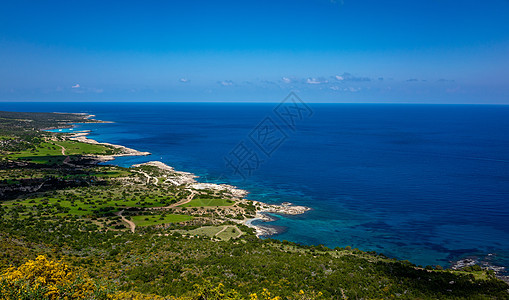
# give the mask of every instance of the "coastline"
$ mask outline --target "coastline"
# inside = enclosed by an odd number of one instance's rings
[[[144,152],[140,151],[120,145],[113,144],[109,143],[99,142],[95,140],[91,139],[86,136],[91,132],[83,131],[81,132],[72,133],[69,139],[72,140],[85,143],[100,145],[108,146],[116,149],[120,153],[109,155],[87,155],[86,157],[91,159],[97,163],[110,161],[115,159],[115,157],[130,156],[147,156],[151,154],[150,152]]]
[[[115,123],[111,121],[104,121],[100,120],[92,119],[96,115],[85,113],[72,113],[56,112],[52,112],[55,114],[67,114],[74,115],[78,116],[82,118],[84,122],[74,122],[60,125],[56,126],[53,126],[41,129],[41,130],[45,131],[59,129],[63,129],[72,128],[75,126],[72,124],[81,124],[98,123],[102,124],[103,123]]]
[[[165,171],[169,171],[172,175],[166,178],[165,182],[169,182],[173,184],[180,185],[185,184],[189,189],[202,190],[213,190],[226,192],[239,201],[250,202],[256,208],[254,217],[241,220],[232,219],[231,221],[245,225],[255,230],[255,235],[259,238],[275,235],[281,232],[274,227],[263,225],[256,225],[252,223],[256,221],[269,222],[276,221],[277,219],[266,214],[271,213],[283,215],[300,215],[312,209],[304,206],[296,206],[289,202],[285,202],[281,204],[269,204],[254,200],[244,198],[250,193],[246,190],[240,189],[235,186],[226,184],[204,183],[197,181],[198,176],[193,173],[175,170],[174,168],[160,161],[150,161],[145,163],[135,164],[130,167],[153,166]]]
[[[254,225],[253,222],[260,221],[265,223],[269,223],[277,220],[277,218],[269,215],[269,213],[283,215],[296,215],[303,214],[312,209],[304,206],[297,206],[289,202],[285,202],[279,205],[275,204],[269,204],[258,201],[253,200],[249,200],[255,205],[256,209],[256,214],[254,218],[248,219],[244,221],[245,225],[254,229],[257,237],[265,237],[279,234],[281,232],[275,228],[270,226],[258,225]]]
[[[255,217],[242,220],[236,220],[232,219],[232,221],[242,224],[254,229],[255,233],[258,238],[272,236],[281,232],[273,227],[261,225],[254,225],[253,222],[257,221],[261,221],[265,223],[276,221],[278,219],[267,215],[269,213],[284,215],[300,215],[312,209],[304,206],[296,206],[289,202],[285,202],[280,204],[269,204],[254,200],[244,198],[250,193],[246,190],[240,189],[238,187],[226,184],[205,183],[195,180],[200,177],[189,172],[175,170],[174,168],[160,161],[149,161],[144,163],[134,164],[130,167],[152,166],[171,173],[173,175],[164,181],[176,185],[186,184],[190,189],[224,191],[228,193],[233,197],[240,201],[250,202],[255,208]],[[86,155],[86,158],[91,159],[94,164],[111,161],[117,157],[128,156],[147,156],[152,154],[149,152],[144,152],[123,146],[109,143],[99,142],[93,139],[86,137],[90,134],[90,130],[81,130],[70,134],[69,139],[72,140],[85,143],[103,145],[111,147],[119,151],[120,153],[109,155]],[[113,122],[103,121],[92,119],[95,115],[83,113],[74,113],[81,116],[86,120],[90,120],[94,122],[73,123],[64,128],[73,128],[75,124],[98,123],[115,123]],[[59,128],[50,128],[53,129],[61,129]]]
[[[95,140],[91,139],[86,136],[90,134],[90,130],[82,130],[71,133],[67,132],[64,134],[70,134],[69,139],[80,142],[98,145],[102,145],[110,147],[118,151],[118,153],[110,155],[86,155],[85,157],[92,160],[93,163],[99,163],[113,160],[117,157],[126,156],[146,156],[152,154],[149,152],[143,152],[130,148],[121,145],[117,145],[109,143],[99,142]],[[52,130],[59,129],[75,128],[75,124],[102,123],[113,123],[115,122],[92,119],[96,115],[85,113],[67,113],[68,114],[76,115],[81,117],[85,122],[75,122],[60,126],[41,129],[44,131]],[[65,113],[55,112],[53,113],[60,114],[67,114]]]

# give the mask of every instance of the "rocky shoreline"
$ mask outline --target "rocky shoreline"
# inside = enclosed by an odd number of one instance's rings
[[[271,217],[268,213],[284,215],[300,215],[312,209],[304,206],[296,206],[289,202],[285,202],[279,205],[265,203],[252,200],[247,201],[251,201],[256,208],[256,213],[254,218],[243,220],[242,223],[254,229],[257,237],[275,235],[281,231],[271,226],[253,225],[254,221],[272,222],[278,219],[274,217]],[[133,165],[132,167],[152,166],[168,172],[169,176],[165,179],[170,183],[178,185],[186,184],[190,189],[204,190],[209,189],[219,191],[225,191],[237,199],[243,199],[248,195],[248,191],[240,189],[234,186],[225,184],[203,183],[196,180],[199,177],[189,172],[177,171],[172,167],[165,164],[159,161],[149,161],[149,162]],[[148,152],[143,152],[120,145],[98,142],[87,137],[91,131],[83,130],[72,134],[69,138],[72,140],[92,144],[98,144],[108,146],[118,150],[121,153],[110,155],[88,155],[85,157],[89,159],[94,163],[99,163],[113,160],[117,157],[126,156],[146,156],[152,154]],[[91,119],[95,115],[78,113],[78,115],[82,115],[85,120],[95,123],[111,123],[113,122],[102,121]]]
[[[173,167],[169,166],[162,162],[158,161],[149,161],[149,162],[138,164],[132,165],[132,167],[152,166],[168,172],[168,177],[166,177],[166,181],[176,185],[180,185],[184,184],[188,187],[192,189],[201,190],[207,190],[224,191],[229,194],[236,198],[242,198],[246,196],[248,192],[231,185],[224,184],[204,183],[199,182],[195,179],[200,177],[190,172],[176,171]]]
[[[492,270],[497,278],[509,284],[509,276],[507,271],[505,267],[495,265],[491,260],[497,255],[491,253],[486,256],[482,257],[475,256],[471,256],[455,261],[450,261],[450,268],[454,270],[462,270],[463,268],[470,267],[479,266],[483,269]]]
[[[252,200],[246,200],[253,203],[256,208],[256,214],[254,218],[246,219],[242,221],[243,224],[254,229],[257,237],[268,236],[279,234],[282,231],[275,227],[264,225],[254,225],[253,221],[272,222],[278,220],[267,213],[271,213],[283,215],[295,215],[302,214],[312,209],[304,206],[296,206],[289,202],[285,202],[279,205],[265,203]],[[192,173],[180,171],[176,171],[173,167],[167,165],[159,161],[150,161],[148,162],[134,165],[131,167],[153,166],[170,173],[165,180],[178,185],[186,184],[189,188],[199,190],[210,190],[223,191],[238,199],[243,199],[248,195],[248,191],[240,189],[234,186],[225,184],[205,183],[199,182],[195,179],[199,177]]]
[[[268,214],[270,213],[284,215],[297,215],[302,214],[312,209],[304,206],[296,206],[289,202],[285,202],[279,205],[273,204],[269,204],[257,201],[252,200],[252,201],[256,208],[256,213],[255,218],[251,219],[245,220],[244,224],[249,227],[255,229],[257,238],[263,236],[265,237],[275,235],[281,233],[281,231],[274,227],[265,225],[255,225],[252,223],[256,221],[267,222],[272,222],[278,219]]]

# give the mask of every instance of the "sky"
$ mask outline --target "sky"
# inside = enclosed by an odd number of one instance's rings
[[[3,1],[0,5],[0,101],[80,101],[279,102],[292,90],[307,102],[398,103],[458,103],[509,104],[509,0],[466,1],[432,0],[420,1],[309,0],[167,1],[31,1]]]

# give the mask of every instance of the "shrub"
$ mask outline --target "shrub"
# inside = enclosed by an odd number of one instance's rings
[[[85,274],[78,272],[74,272],[66,265],[60,262],[49,261],[46,257],[41,255],[34,260],[29,261],[17,268],[13,267],[8,268],[5,272],[0,275],[0,294],[4,300],[25,299],[87,299],[91,298],[98,299],[107,299],[107,292],[105,288],[99,287]]]

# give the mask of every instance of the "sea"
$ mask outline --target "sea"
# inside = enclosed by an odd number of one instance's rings
[[[119,144],[142,151],[152,152],[151,156],[121,157],[109,163],[125,167],[152,160],[159,160],[179,170],[196,173],[202,182],[227,183],[249,191],[248,199],[278,204],[284,202],[311,207],[311,211],[295,216],[272,215],[278,220],[263,224],[278,229],[278,234],[269,237],[308,245],[324,245],[332,248],[349,246],[366,251],[374,251],[419,265],[440,265],[446,267],[459,260],[469,258],[483,264],[509,268],[509,106],[499,105],[365,104],[313,104],[295,101],[275,103],[0,103],[0,110],[15,111],[74,112],[94,114],[96,119],[114,122],[101,124],[77,124],[72,130],[91,130],[89,137],[98,141]]]

